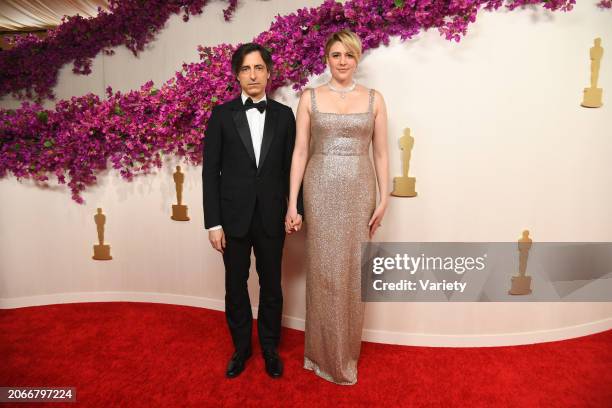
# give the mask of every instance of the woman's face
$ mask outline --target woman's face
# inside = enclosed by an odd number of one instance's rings
[[[357,60],[356,55],[345,47],[343,43],[336,41],[331,47],[327,56],[327,58],[331,74],[333,78],[340,82],[344,82],[347,80],[351,80],[357,65]]]

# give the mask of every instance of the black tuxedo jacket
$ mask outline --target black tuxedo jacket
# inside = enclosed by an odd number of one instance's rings
[[[242,101],[240,97],[231,101],[214,107],[205,133],[203,153],[203,200],[205,228],[221,225],[226,235],[238,237],[246,235],[249,230],[257,199],[266,233],[271,236],[279,236],[285,233],[284,225],[289,191],[289,179],[293,150],[295,142],[295,118],[291,108],[268,98],[259,162],[257,167],[248,122]],[[298,212],[303,215],[302,189],[298,201]]]

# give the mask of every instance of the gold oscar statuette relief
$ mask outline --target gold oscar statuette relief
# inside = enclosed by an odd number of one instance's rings
[[[529,251],[532,245],[532,241],[529,235],[529,230],[524,230],[521,237],[518,242],[519,260],[519,272],[518,276],[513,276],[511,279],[511,288],[508,294],[515,295],[526,295],[531,293],[531,276],[526,276],[527,262]]]
[[[602,59],[604,50],[601,46],[601,38],[596,38],[594,41],[594,46],[590,48],[591,71],[590,82],[590,88],[584,88],[583,102],[582,100],[581,106],[591,108],[597,108],[603,106],[602,97],[603,89],[597,87],[599,76],[601,59]]]
[[[99,244],[93,246],[94,252],[92,259],[97,260],[111,260],[110,249],[111,249],[110,245],[104,243],[104,227],[106,220],[106,216],[102,212],[102,208],[97,208],[97,212],[94,216],[94,220],[96,224]]]
[[[174,179],[177,199],[177,204],[172,206],[172,214],[171,219],[178,221],[189,221],[190,219],[187,214],[188,206],[182,204],[182,195],[184,179],[184,173],[181,172],[181,167],[176,165],[176,172],[172,174]]]
[[[415,189],[416,178],[408,176],[411,151],[414,145],[414,139],[410,134],[410,129],[406,128],[404,131],[404,135],[399,139],[399,144],[401,151],[402,172],[402,176],[393,178],[393,184],[394,186],[391,195],[398,197],[414,197],[418,195]]]

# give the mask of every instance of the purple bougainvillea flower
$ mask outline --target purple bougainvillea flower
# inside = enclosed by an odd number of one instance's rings
[[[238,45],[222,44],[212,47],[198,46],[199,62],[184,63],[175,76],[157,88],[151,80],[136,90],[123,93],[107,88],[105,100],[91,93],[58,102],[53,110],[45,110],[39,102],[23,102],[19,109],[0,109],[0,178],[12,174],[18,178],[31,178],[45,183],[54,174],[60,184],[67,183],[74,201],[82,203],[81,193],[96,182],[96,174],[112,165],[128,181],[138,174],[144,174],[162,166],[162,155],[176,155],[195,165],[202,161],[202,139],[213,106],[235,97],[240,89],[231,71],[231,56]],[[310,77],[324,72],[323,46],[327,36],[340,29],[349,28],[360,36],[365,50],[388,44],[390,37],[397,36],[404,40],[412,38],[422,31],[436,28],[446,40],[459,41],[476,18],[479,9],[495,10],[504,5],[510,9],[536,3],[552,11],[570,11],[576,0],[349,0],[344,3],[327,0],[318,7],[301,9],[284,16],[277,16],[268,29],[253,39],[272,51],[276,63],[269,85],[269,92],[291,83],[296,90],[303,88]],[[184,12],[186,16],[200,13],[207,0],[150,0],[144,4],[137,0],[110,0],[111,11],[89,20],[78,17],[68,18],[43,41],[29,37],[21,38],[13,50],[0,52],[0,93],[22,91],[27,95],[49,96],[59,67],[73,60],[76,72],[90,72],[91,59],[103,48],[124,44],[135,53],[143,48],[172,13]],[[226,18],[235,10],[237,0],[231,0],[225,14]],[[127,33],[123,28],[136,24]]]

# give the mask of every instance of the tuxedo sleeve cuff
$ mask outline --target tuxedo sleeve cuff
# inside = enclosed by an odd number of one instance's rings
[[[217,230],[222,229],[222,226],[221,225],[218,225],[214,226],[210,228],[206,229],[209,231],[213,231]]]

